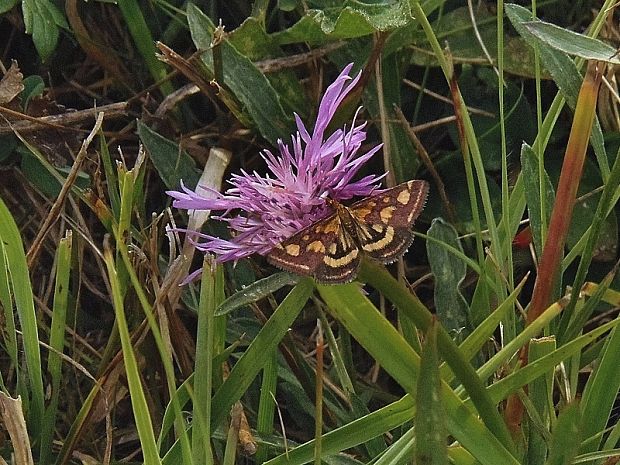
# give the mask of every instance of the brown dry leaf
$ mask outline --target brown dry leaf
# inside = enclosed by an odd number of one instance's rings
[[[17,62],[13,59],[12,65],[0,81],[0,105],[3,105],[12,101],[24,88],[23,79],[23,75],[20,71]]]
[[[26,424],[23,414],[21,397],[14,399],[0,391],[0,415],[5,426],[10,436],[15,456],[15,463],[22,465],[34,465]]]

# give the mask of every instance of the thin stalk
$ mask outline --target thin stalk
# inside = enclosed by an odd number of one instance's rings
[[[509,218],[510,214],[510,208],[509,203],[510,197],[508,177],[507,148],[506,135],[504,90],[504,0],[497,0],[497,67],[499,75],[498,84],[499,116],[501,144],[501,161],[502,217]],[[503,252],[502,256],[505,258],[505,265],[503,269],[507,273],[507,277],[510,293],[514,288],[514,272],[512,252],[512,244],[508,241],[504,241],[497,245]],[[512,339],[515,334],[509,334],[507,339]]]
[[[316,370],[315,413],[315,454],[314,461],[315,465],[321,465],[322,447],[323,413],[323,357],[324,346],[322,328],[320,318],[317,322],[316,355]]]

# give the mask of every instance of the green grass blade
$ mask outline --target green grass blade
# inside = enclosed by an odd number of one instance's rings
[[[285,298],[235,365],[226,380],[216,392],[212,400],[213,410],[211,420],[212,427],[217,427],[229,412],[235,402],[239,400],[257,374],[264,366],[271,355],[271,351],[275,349],[284,336],[299,313],[305,305],[313,289],[312,280],[306,278],[300,281]]]
[[[0,240],[0,303],[2,307],[6,330],[1,333],[4,340],[4,346],[16,371],[16,379],[20,378],[19,372],[20,368],[18,361],[18,347],[16,327],[13,309],[13,299],[10,287],[10,277],[9,275],[6,251],[4,243]],[[7,390],[3,382],[2,389]]]
[[[415,396],[420,364],[420,358],[391,324],[380,313],[361,292],[357,284],[336,286],[317,286],[319,292],[335,317],[344,324],[354,337],[373,357],[408,393]],[[443,400],[447,415],[447,423],[450,433],[482,463],[519,463],[501,443],[495,435],[498,431],[485,428],[479,418],[466,408],[446,383],[442,383]]]
[[[608,421],[620,384],[620,371],[617,366],[620,359],[620,332],[616,326],[612,332],[605,345],[595,372],[588,380],[582,398],[583,424],[583,437],[589,437],[603,430]],[[592,452],[597,450],[598,443],[593,443],[583,452]]]
[[[140,372],[134,351],[125,315],[123,296],[114,260],[110,248],[105,248],[104,253],[104,259],[112,292],[113,303],[120,336],[123,353],[123,357],[134,417],[144,459],[145,465],[154,465],[161,464],[148,405],[140,377]]]
[[[278,354],[277,350],[273,350],[271,356],[267,360],[263,368],[259,403],[256,428],[259,435],[267,435],[272,433],[273,429],[275,409],[275,399],[277,384],[277,380]],[[260,444],[256,454],[256,460],[259,464],[265,462],[269,454],[269,449],[267,445]]]
[[[205,257],[203,264],[200,303],[198,309],[198,320],[196,346],[196,354],[194,378],[194,429],[192,437],[192,455],[194,465],[209,465],[213,463],[213,453],[211,449],[211,426],[209,420],[212,408],[211,400],[213,389],[213,359],[215,355],[214,350],[214,315],[216,307],[216,274],[221,275],[221,266],[218,274],[214,269],[211,260]]]
[[[50,333],[48,361],[47,368],[51,381],[52,395],[45,413],[41,436],[40,464],[44,465],[51,462],[52,442],[55,427],[62,375],[62,360],[60,355],[63,351],[65,343],[65,327],[68,304],[68,294],[71,262],[72,244],[72,234],[69,230],[64,238],[60,240],[56,255],[56,276],[54,294],[52,319]]]
[[[554,431],[549,449],[549,456],[545,465],[569,465],[573,463],[579,449],[582,435],[581,432],[581,412],[579,403],[573,402],[565,407],[560,414]]]
[[[496,433],[505,447],[512,449],[514,446],[510,435],[503,420],[500,416],[495,405],[488,396],[482,383],[475,370],[445,330],[439,327],[438,338],[440,354],[447,363],[474,401],[477,409],[488,428]],[[387,272],[384,266],[364,260],[360,273],[359,279],[367,282],[380,292],[397,307],[399,311],[406,313],[420,330],[427,331],[432,320],[432,315],[419,299]]]
[[[36,314],[34,306],[33,293],[20,232],[11,214],[5,204],[0,197],[0,241],[3,242],[8,272],[15,305],[18,313],[22,334],[23,347],[28,377],[28,388],[30,392],[30,408],[27,419],[32,443],[36,442],[39,438],[44,418],[44,394],[38,331]]]
[[[118,5],[128,27],[134,41],[148,68],[155,82],[158,82],[165,78],[167,73],[164,65],[161,61],[157,59],[157,52],[151,32],[147,24],[139,4],[136,0],[120,0]],[[174,89],[170,81],[165,81],[160,84],[160,88],[164,94],[170,94]]]
[[[416,440],[415,453],[415,463],[424,463],[430,465],[447,465],[448,461],[447,446],[447,437],[445,413],[442,400],[441,381],[437,348],[437,333],[438,323],[434,322],[427,333],[421,357],[420,376],[418,381],[417,396],[416,400],[418,408],[415,419]]]
[[[539,417],[542,422],[541,429],[531,427],[529,431],[528,450],[528,459],[531,464],[543,463],[547,455],[547,438],[542,434],[550,429],[552,421],[551,415],[554,415],[552,398],[553,392],[553,380],[554,370],[549,370],[546,375],[541,376],[528,385],[528,396]],[[541,358],[556,349],[556,342],[554,338],[548,337],[542,338],[532,339],[529,346],[528,359],[529,363]]]
[[[612,329],[618,324],[620,320],[616,319],[612,321],[602,325],[584,335],[579,337],[568,343],[560,347],[551,353],[516,371],[489,386],[487,390],[493,401],[498,403],[525,385],[546,374],[558,364],[568,360],[583,348],[593,343],[604,334]]]
[[[430,267],[435,278],[434,299],[436,314],[444,327],[461,341],[470,333],[467,322],[469,313],[469,306],[460,291],[460,286],[466,275],[466,263],[450,253],[446,248],[442,247],[439,243],[444,243],[462,252],[462,248],[456,231],[451,225],[440,219],[434,219],[426,235],[438,240],[440,242],[427,242],[427,253]]]

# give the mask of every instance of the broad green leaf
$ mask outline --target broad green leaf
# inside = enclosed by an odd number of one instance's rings
[[[228,313],[236,309],[257,301],[269,295],[285,286],[297,284],[301,278],[288,272],[277,272],[265,278],[258,280],[238,291],[229,297],[219,305],[215,312],[215,316],[220,316]]]
[[[7,134],[9,135],[0,136],[0,163],[4,162],[7,159],[13,154],[17,146],[18,140],[13,134]]]
[[[0,0],[0,14],[1,14],[5,13],[13,8],[20,1],[18,0]]]
[[[535,248],[539,257],[542,253],[542,223],[541,212],[540,189],[538,170],[538,158],[536,154],[528,144],[524,143],[521,150],[521,162],[524,182],[525,184],[525,194],[527,202],[531,230]],[[547,225],[551,215],[551,211],[555,197],[554,187],[545,171],[544,176],[545,191],[546,217],[543,222]]]
[[[293,129],[292,119],[285,112],[280,102],[279,96],[267,79],[254,65],[251,60],[244,56],[227,40],[223,40],[217,46],[222,61],[223,81],[219,84],[229,89],[243,106],[243,110],[248,113],[263,137],[273,144],[279,139],[289,142]],[[214,73],[213,60],[212,37],[215,27],[210,18],[194,5],[190,4],[187,9],[188,21],[195,46],[202,51],[201,58],[209,73]]]
[[[473,29],[472,20],[467,7],[463,6],[452,10],[446,13],[432,23],[433,29],[439,41],[446,44],[450,47],[450,55],[454,63],[470,63],[474,61],[490,65],[487,58]],[[504,40],[504,66],[505,72],[527,77],[534,77],[534,65],[535,59],[533,50],[525,46],[523,38],[506,36]],[[400,31],[395,34],[394,41],[398,41],[395,45],[391,37],[387,42],[386,47],[388,51],[396,46],[401,47],[407,44],[413,44],[417,47],[412,51],[412,63],[422,66],[439,66],[435,56],[427,44],[421,31],[417,28],[406,37],[396,37]],[[484,44],[492,58],[497,57],[497,30],[495,14],[484,8],[478,8],[475,13],[477,29]]]
[[[286,60],[286,55],[274,38],[265,31],[263,23],[254,17],[249,17],[237,28],[228,35],[228,41],[241,54],[254,61],[269,59],[279,59]],[[277,70],[271,70],[266,76],[280,98],[286,113],[295,112],[303,118],[307,116],[312,107],[308,102],[304,88],[295,71],[287,68]]]
[[[45,88],[45,83],[41,76],[36,75],[32,75],[27,77],[23,79],[24,89],[21,93],[22,108],[27,109],[29,103],[32,98],[42,95]]]
[[[46,195],[50,197],[55,197],[61,192],[62,184],[56,176],[60,176],[63,180],[69,174],[71,167],[67,166],[60,168],[55,168],[51,166],[45,166],[38,157],[27,148],[19,145],[16,152],[22,155],[21,160],[20,167],[26,178]],[[90,184],[90,178],[85,172],[80,171],[75,181],[75,186],[82,188],[87,188]],[[56,169],[55,173],[50,172],[49,169]]]
[[[444,243],[462,252],[462,248],[456,231],[451,225],[440,219],[434,219],[428,231],[427,235],[434,238],[438,241],[426,241],[427,253],[431,270],[434,276],[434,299],[437,316],[447,330],[456,336],[457,341],[463,340],[467,335],[468,318],[469,308],[465,299],[459,290],[461,283],[465,277],[467,267],[463,261],[440,244]]]
[[[620,58],[617,52],[617,49],[597,39],[586,36],[560,27],[553,24],[540,21],[527,22],[522,25],[539,39],[553,48],[561,51],[569,55],[577,56],[587,60],[595,60],[608,62],[614,64],[620,64]]]
[[[506,4],[505,8],[507,16],[517,31],[532,48],[536,47],[540,54],[541,62],[549,72],[557,85],[570,108],[574,110],[583,78],[574,62],[563,53],[550,47],[533,34],[523,24],[531,24],[532,16],[531,12],[525,8],[514,4]],[[610,170],[608,164],[602,132],[598,118],[595,119],[590,138],[604,181],[608,177]]]
[[[318,44],[331,40],[361,37],[378,32],[390,31],[404,26],[414,20],[409,3],[405,1],[378,3],[365,3],[354,0],[347,0],[341,6],[319,10],[308,10],[305,16],[289,29],[273,34],[280,44],[287,44],[303,42]]]
[[[151,129],[140,121],[138,121],[138,134],[141,140],[149,154],[150,158],[160,177],[168,189],[176,189],[180,187],[180,181],[182,180],[185,186],[191,188],[195,188],[201,173],[198,171],[192,158],[174,142],[167,139]]]
[[[42,60],[45,61],[55,49],[58,40],[60,27],[68,29],[66,21],[60,9],[53,3],[48,0],[23,0],[22,5],[26,33],[31,34],[36,48]]]

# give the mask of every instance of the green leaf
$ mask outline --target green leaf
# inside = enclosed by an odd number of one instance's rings
[[[421,356],[420,374],[416,399],[418,408],[415,419],[416,440],[415,445],[415,463],[430,465],[447,465],[448,461],[447,446],[447,437],[445,413],[442,400],[441,381],[437,348],[437,321],[434,321],[427,333]]]
[[[594,60],[603,61],[614,64],[620,64],[620,57],[618,56],[617,49],[597,39],[589,37],[557,26],[553,24],[540,21],[522,23],[524,27],[539,39],[553,48],[568,54],[580,57],[586,60]]]
[[[457,342],[463,340],[466,335],[462,331],[467,327],[469,308],[459,288],[465,276],[467,268],[465,262],[442,246],[442,242],[462,252],[463,252],[456,230],[452,226],[441,219],[434,219],[428,231],[427,235],[434,238],[438,241],[427,241],[427,251],[430,267],[435,279],[434,300],[437,314],[444,327],[449,331],[458,334]]]
[[[344,325],[351,334],[385,370],[392,377],[411,395],[415,395],[420,374],[420,358],[392,325],[362,293],[359,285],[353,283],[339,286],[318,285],[317,289],[333,315]],[[482,463],[494,464],[498,463],[517,464],[517,459],[500,443],[496,432],[492,433],[472,411],[465,407],[461,401],[447,384],[442,382],[443,405],[446,411],[446,425],[450,433]],[[274,459],[273,464],[280,462]]]
[[[528,448],[528,462],[534,464],[543,463],[548,451],[547,443],[548,437],[547,426],[552,420],[555,420],[555,413],[550,411],[549,406],[553,404],[552,398],[553,392],[553,382],[554,370],[549,370],[547,374],[538,378],[528,385],[528,396],[534,411],[530,416],[531,426],[529,429]],[[530,342],[528,354],[528,364],[554,351],[557,347],[555,337],[550,337],[533,338]]]
[[[185,186],[190,188],[194,188],[199,180],[200,174],[196,167],[192,158],[174,142],[167,139],[151,129],[138,120],[138,134],[149,154],[150,158],[160,177],[168,189],[178,189],[182,180]]]
[[[249,17],[236,29],[228,35],[228,42],[241,54],[253,61],[268,59],[286,59],[286,55],[271,35],[267,34],[264,28],[264,24],[256,18]],[[286,114],[294,112],[298,113],[302,118],[310,113],[314,107],[308,103],[302,82],[294,70],[285,68],[278,70],[272,70],[266,76],[273,87],[278,94]]]
[[[288,141],[293,131],[293,123],[282,107],[279,96],[267,79],[254,65],[250,59],[243,55],[227,40],[223,40],[217,46],[222,59],[223,82],[218,83],[228,88],[242,104],[263,137],[273,144],[279,139]],[[204,51],[200,56],[209,73],[214,74],[212,44],[214,26],[210,18],[194,5],[190,4],[187,9],[188,21],[193,41],[197,49]]]
[[[56,428],[56,419],[59,413],[58,406],[61,392],[62,370],[62,356],[65,343],[65,327],[69,304],[69,281],[71,269],[72,231],[67,231],[64,238],[60,240],[56,254],[56,270],[52,319],[50,330],[49,344],[51,348],[48,357],[47,370],[51,379],[51,398],[44,416],[45,420],[42,425],[40,460],[42,464],[50,463],[51,459],[53,434]]]
[[[554,429],[551,442],[549,449],[549,456],[545,465],[564,465],[573,464],[581,443],[581,414],[580,407],[578,402],[572,402],[561,411]]]
[[[0,14],[1,14],[5,13],[13,8],[20,1],[18,0],[0,0]]]
[[[215,316],[222,316],[236,309],[257,301],[269,295],[285,286],[297,284],[301,278],[288,272],[279,272],[265,278],[258,280],[227,298],[215,311]]]
[[[44,414],[44,396],[37,316],[34,306],[34,298],[23,244],[20,231],[5,203],[0,199],[0,254],[4,255],[14,302],[19,318],[21,333],[21,347],[23,351],[20,355],[25,359],[25,368],[20,367],[20,371],[27,374],[27,388],[30,394],[28,417],[29,431],[34,442],[38,441]]]
[[[312,44],[320,44],[329,40],[361,37],[378,32],[390,31],[405,26],[414,20],[408,1],[373,3],[365,3],[353,0],[346,0],[341,6],[319,10],[308,10],[305,16],[292,27],[274,35],[280,44],[287,44],[303,42],[308,42]]]
[[[405,129],[396,116],[394,106],[401,107],[403,103],[401,97],[404,62],[403,58],[398,52],[384,58],[382,66],[383,78],[382,83],[383,89],[383,108],[386,112],[385,117],[390,139],[390,151],[389,155],[391,168],[398,183],[414,178],[420,165],[420,158]],[[367,108],[373,119],[378,120],[382,119],[375,80],[371,80],[363,94],[365,108]],[[348,57],[342,66],[351,61],[355,62],[366,59]],[[410,53],[406,52],[406,61]]]
[[[274,312],[233,368],[225,382],[217,390],[212,400],[213,410],[211,420],[213,426],[217,426],[229,412],[232,406],[243,394],[259,372],[272,356],[272,350],[276,348],[289,329],[291,325],[308,300],[314,287],[311,279],[302,279],[291,291]]]
[[[536,138],[535,115],[523,93],[523,89],[508,80],[504,92],[505,118],[505,140],[507,153],[519,153],[523,141],[530,143]],[[499,114],[498,85],[498,78],[492,69],[467,67],[463,69],[458,81],[460,90],[468,106],[494,114]],[[479,146],[486,171],[501,171],[502,138],[500,124],[497,119],[483,115],[472,113],[471,120],[478,138]],[[450,127],[450,134],[456,146],[459,142],[456,128]]]
[[[50,197],[56,197],[59,193],[62,187],[62,183],[58,180],[56,176],[62,176],[66,177],[72,168],[68,166],[57,168],[55,173],[50,172],[45,164],[36,156],[24,146],[18,146],[17,152],[22,155],[20,167],[26,178],[46,195]],[[86,188],[90,185],[90,178],[85,172],[80,171],[76,179],[75,184],[77,187]]]
[[[23,79],[24,89],[21,93],[22,108],[27,109],[29,101],[33,98],[42,95],[45,88],[45,84],[42,77],[37,75],[32,75],[27,77]]]
[[[593,436],[603,430],[608,423],[620,384],[620,371],[616,365],[620,357],[620,332],[616,326],[607,340],[603,352],[597,361],[596,370],[593,376],[590,376],[584,390],[582,399],[584,423],[583,425],[585,437]],[[583,448],[589,453],[597,450],[597,441],[592,441],[588,446]]]
[[[532,16],[531,12],[525,8],[514,4],[506,4],[505,8],[507,16],[517,31],[531,47],[536,47],[540,54],[540,60],[549,72],[557,85],[570,108],[574,110],[583,79],[576,65],[568,56],[549,46],[532,33],[524,24],[531,24]],[[590,136],[592,145],[604,180],[606,180],[610,172],[602,132],[598,118],[596,118]]]
[[[579,186],[578,195],[584,197],[575,203],[573,215],[566,241],[567,248],[571,249],[576,245],[582,236],[593,224],[601,196],[600,192],[592,193],[593,190],[601,186],[601,177],[595,164],[591,160],[586,160],[583,170],[582,178]],[[615,260],[618,243],[618,228],[616,212],[613,210],[604,218],[599,226],[598,236],[593,249],[593,259],[601,261],[611,261]]]
[[[542,253],[542,227],[541,208],[539,175],[538,174],[538,157],[529,145],[524,143],[521,152],[521,160],[523,176],[531,230],[535,248],[539,257]],[[545,171],[544,175],[546,214],[544,221],[547,225],[550,218],[555,196],[554,188]]]
[[[467,7],[463,6],[452,10],[442,15],[432,23],[433,29],[441,43],[449,44],[451,58],[456,63],[464,63],[479,62],[490,66],[472,26],[472,20]],[[523,38],[504,36],[504,66],[505,72],[528,77],[534,77],[535,59],[533,50],[525,46]],[[418,28],[409,32],[407,37],[397,37],[408,32],[403,28],[386,42],[386,50],[410,44],[416,45],[411,54],[412,63],[422,66],[438,66],[438,62],[430,47],[426,42],[424,36]],[[491,57],[497,57],[497,30],[495,13],[486,8],[476,8],[476,24],[479,34]]]
[[[60,9],[54,4],[47,0],[23,0],[22,5],[26,33],[31,34],[36,48],[43,62],[49,57],[56,47],[59,35],[59,27],[69,29],[66,21]]]

